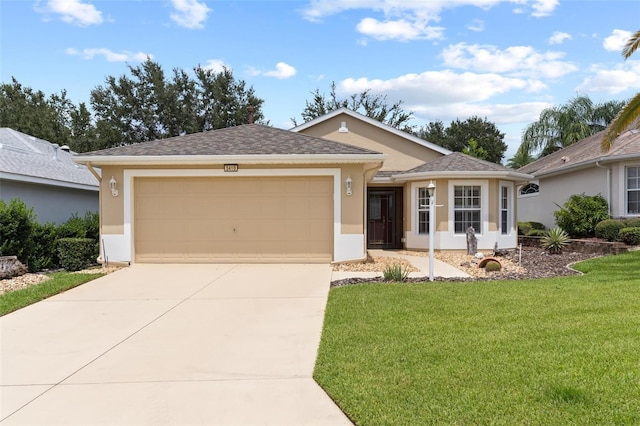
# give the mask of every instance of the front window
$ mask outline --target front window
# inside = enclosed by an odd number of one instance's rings
[[[429,195],[427,187],[418,188],[418,234],[428,234],[429,230]]]
[[[627,214],[640,214],[640,166],[636,166],[632,167],[626,167],[626,176],[627,204]]]
[[[510,228],[510,219],[509,221],[510,213],[510,205],[509,188],[506,186],[501,186],[500,203],[500,222],[501,234],[505,235],[509,234]]]
[[[454,228],[456,234],[464,234],[469,227],[473,227],[476,233],[481,233],[481,187],[473,185],[454,186]]]
[[[521,187],[520,191],[520,195],[526,195],[535,194],[539,193],[539,185],[538,185],[534,183],[530,183]]]

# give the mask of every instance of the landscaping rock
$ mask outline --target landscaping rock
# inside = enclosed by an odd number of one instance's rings
[[[0,256],[0,279],[16,277],[26,274],[28,272],[28,268],[18,260],[16,256]]]

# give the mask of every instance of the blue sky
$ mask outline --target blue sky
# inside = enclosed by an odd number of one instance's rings
[[[446,126],[453,120],[479,116],[495,123],[504,134],[509,147],[504,160],[515,154],[523,128],[537,119],[542,108],[565,103],[578,94],[586,94],[594,101],[627,100],[640,90],[640,52],[625,61],[620,53],[625,41],[640,27],[640,0],[319,0],[295,1],[113,0],[2,0],[0,7],[0,80],[6,84],[14,76],[21,84],[49,94],[66,90],[72,101],[89,103],[90,91],[105,82],[105,77],[128,74],[127,64],[136,65],[148,56],[160,64],[168,75],[174,67],[191,71],[197,64],[219,70],[222,65],[232,69],[235,77],[254,87],[257,96],[265,100],[263,112],[274,127],[292,128],[291,117],[301,121],[300,114],[315,89],[327,94],[333,81],[342,98],[369,88],[373,94],[386,95],[389,103],[401,100],[405,110],[414,112],[411,124],[418,126],[440,119]]]

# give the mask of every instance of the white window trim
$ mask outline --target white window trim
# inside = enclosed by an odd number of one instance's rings
[[[481,230],[475,230],[476,235],[486,235],[489,231],[489,225],[488,221],[489,217],[488,195],[489,189],[487,180],[449,180],[448,185],[448,207],[448,229],[450,230],[450,234],[455,238],[466,238],[466,233],[461,233],[459,234],[455,233],[455,223],[454,219],[455,213],[454,198],[454,190],[455,186],[481,186],[481,203],[480,214]]]
[[[428,230],[424,233],[420,233],[420,217],[419,213],[422,211],[428,212],[426,213],[429,214],[429,204],[424,209],[419,203],[420,195],[420,191],[422,188],[426,189],[429,184],[421,185],[419,184],[415,186],[415,206],[416,204],[415,210],[413,213],[415,216],[415,234],[423,236],[424,235],[428,236],[429,234]],[[435,196],[435,190],[434,192],[434,198]]]
[[[540,192],[540,185],[539,181],[533,181],[523,185],[522,185],[516,188],[518,198],[524,198],[535,197],[539,196]],[[534,193],[526,194],[521,194],[521,189],[528,184],[534,184],[538,185],[538,192]]]
[[[622,172],[624,183],[624,209],[623,209],[625,216],[634,217],[639,213],[631,213],[629,210],[629,202],[628,197],[629,193],[628,182],[628,168],[636,168],[640,169],[640,164],[627,164],[623,166],[623,174]],[[640,192],[640,189],[632,191],[636,192]]]
[[[515,206],[513,193],[514,189],[514,186],[512,182],[504,181],[499,181],[498,211],[499,213],[498,218],[499,224],[498,229],[500,234],[506,236],[512,235],[515,230],[514,221],[514,210]],[[502,188],[507,188],[508,203],[507,210],[507,220],[508,232],[504,233],[502,231]]]

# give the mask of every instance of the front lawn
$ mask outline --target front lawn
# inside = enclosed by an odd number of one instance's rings
[[[80,273],[59,272],[51,274],[51,279],[30,287],[5,293],[0,296],[0,316],[4,315],[59,293],[70,289],[104,275],[104,273]]]
[[[640,251],[583,262],[577,266],[586,276],[533,280],[476,282],[441,282],[417,284],[374,284],[349,286],[332,289],[329,296],[322,338],[314,378],[357,425],[489,424],[494,425],[640,424]]]

